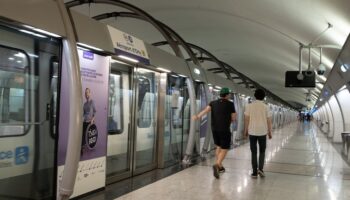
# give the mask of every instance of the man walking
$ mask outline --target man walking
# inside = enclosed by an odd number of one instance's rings
[[[227,153],[230,148],[231,143],[231,139],[230,124],[236,120],[236,116],[234,104],[229,100],[230,92],[228,88],[222,88],[220,91],[220,99],[213,101],[203,110],[198,114],[192,117],[196,121],[206,114],[211,111],[211,121],[212,131],[214,142],[216,146],[216,151],[215,153],[216,157],[216,161],[213,167],[213,173],[215,178],[219,179],[219,172],[224,172],[225,168],[223,167],[222,163]]]
[[[266,136],[267,134],[270,140],[272,137],[272,126],[271,119],[272,115],[267,105],[263,101],[265,97],[265,92],[261,89],[257,89],[254,95],[257,100],[252,103],[247,105],[244,115],[245,115],[245,126],[244,133],[246,138],[249,135],[251,154],[251,160],[253,173],[251,174],[252,178],[257,178],[258,174],[262,177],[266,176],[265,175],[263,170],[265,158],[266,140]],[[257,142],[259,145],[259,164],[258,166],[257,159]]]

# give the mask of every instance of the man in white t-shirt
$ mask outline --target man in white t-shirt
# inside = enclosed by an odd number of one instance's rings
[[[272,125],[271,121],[272,115],[267,105],[263,101],[265,97],[265,92],[261,89],[257,89],[254,95],[257,100],[252,103],[247,105],[244,115],[245,115],[245,126],[244,133],[246,138],[249,135],[251,154],[252,171],[253,171],[251,175],[253,178],[257,178],[258,174],[262,177],[266,176],[265,175],[263,169],[264,165],[266,144],[266,136],[267,134],[270,140],[272,137]],[[257,158],[257,142],[259,145],[259,163],[258,165]]]

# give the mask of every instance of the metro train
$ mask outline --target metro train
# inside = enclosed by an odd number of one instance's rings
[[[211,72],[146,43],[126,33],[119,31],[123,37],[117,39],[141,44],[141,51],[147,56],[139,60],[128,53],[123,54],[116,50],[113,34],[117,30],[72,11],[71,15],[75,25],[70,24],[75,31],[77,44],[72,49],[67,42],[70,38],[64,19],[64,15],[55,1],[40,1],[40,16],[37,4],[15,1],[7,1],[6,6],[0,6],[0,185],[0,198],[17,199],[53,199],[63,194],[74,197],[105,187],[105,185],[158,168],[163,168],[181,162],[185,157],[190,158],[204,155],[214,148],[210,138],[210,116],[205,116],[199,123],[191,121],[191,116],[206,106],[210,101],[218,98],[218,92],[221,87],[228,87],[233,91],[232,98],[238,114],[237,121],[232,127],[234,145],[243,140],[244,108],[253,98],[253,91],[238,85]],[[265,100],[273,113],[273,128],[279,128],[297,119],[297,112],[282,105],[269,98]],[[92,114],[93,118],[86,129],[82,128],[85,114],[85,103],[93,100],[96,111]],[[78,65],[71,67],[69,63],[73,60],[71,53],[75,51],[79,57]],[[81,76],[76,80],[72,71]],[[74,176],[65,175],[69,169]],[[87,87],[91,91],[88,96],[85,92]],[[93,129],[91,124],[95,124],[97,128]],[[86,115],[91,115],[91,108]]]

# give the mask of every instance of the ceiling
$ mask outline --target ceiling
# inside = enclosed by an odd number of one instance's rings
[[[209,51],[218,58],[258,83],[278,96],[294,105],[302,105],[311,107],[315,103],[316,97],[310,101],[306,101],[306,94],[311,91],[304,88],[284,88],[284,78],[286,70],[298,70],[299,58],[299,43],[306,45],[310,44],[317,45],[330,45],[337,48],[322,48],[322,62],[328,68],[324,76],[317,76],[317,88],[321,89],[340,51],[350,32],[350,4],[348,0],[224,0],[217,1],[209,0],[178,0],[174,1],[164,0],[128,0],[127,2],[138,7],[176,31],[185,41],[199,46]],[[101,21],[142,39],[148,43],[164,41],[162,35],[149,23],[135,19],[127,18],[109,18]],[[108,12],[127,11],[114,6],[103,4],[87,4],[72,8],[91,17]],[[311,68],[317,68],[319,60],[319,49],[311,49]],[[308,67],[309,52],[306,48],[303,52],[302,66],[305,71]],[[214,63],[204,63],[203,68],[216,67]],[[320,91],[316,89],[310,89],[317,95]],[[167,51],[172,52],[169,47],[161,47]],[[333,27],[328,29],[328,23]]]

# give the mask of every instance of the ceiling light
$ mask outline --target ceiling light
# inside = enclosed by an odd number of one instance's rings
[[[199,75],[200,74],[200,70],[198,68],[194,68],[194,73],[198,74]]]
[[[20,52],[17,53],[13,55],[20,58],[25,58],[25,54],[24,54]]]
[[[127,65],[127,64],[118,60],[116,60],[112,59],[111,62],[113,63],[117,63],[125,65]]]
[[[104,51],[102,49],[89,45],[82,43],[78,42],[77,44],[84,47],[95,50],[100,51]]]
[[[345,73],[345,71],[346,73],[349,68],[346,64],[342,64],[340,68],[341,68],[341,71]]]
[[[339,91],[346,89],[346,85],[345,85],[338,90]]]
[[[32,32],[27,30],[21,29],[20,30],[21,32],[29,34],[42,38],[48,38],[46,36]]]
[[[160,67],[157,67],[158,70],[168,73],[172,72],[171,71]]]
[[[131,58],[127,56],[122,55],[118,55],[118,57],[132,62],[136,63],[140,62],[138,60]]]
[[[324,83],[326,80],[327,79],[323,76],[318,76],[319,80],[320,78]]]
[[[35,28],[31,26],[25,25],[23,25],[24,27],[29,28],[38,32],[48,35],[59,38],[62,36],[46,31],[41,29]]]
[[[323,84],[319,83],[316,83],[316,87],[320,89],[320,90],[324,87]]]
[[[29,53],[28,55],[35,58],[38,58],[40,56],[33,54]]]

